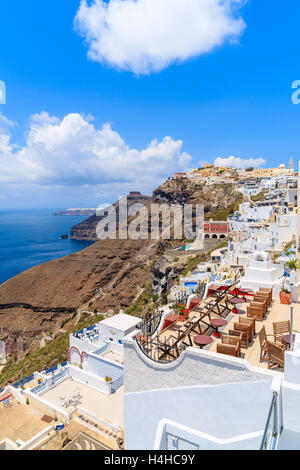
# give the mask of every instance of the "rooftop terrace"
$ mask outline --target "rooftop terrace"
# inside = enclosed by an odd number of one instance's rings
[[[192,308],[187,318],[175,312],[167,318],[163,329],[156,337],[152,338],[141,334],[137,339],[137,343],[142,351],[155,362],[171,362],[177,359],[183,350],[190,346],[199,347],[216,352],[218,345],[222,343],[222,335],[226,334],[235,329],[235,324],[247,318],[247,309],[254,296],[246,296],[235,289],[235,285],[226,291],[224,287],[220,290],[220,286],[213,286],[206,299]],[[255,333],[252,340],[248,342],[248,348],[241,347],[239,356],[249,361],[252,365],[267,368],[269,363],[265,360],[260,362],[261,347],[258,334],[264,326],[266,331],[268,341],[274,342],[273,323],[290,320],[290,306],[294,307],[294,316],[293,331],[300,332],[300,304],[283,305],[277,300],[273,300],[267,311],[263,321],[255,320]],[[283,367],[275,366],[271,367],[279,371],[283,371]],[[223,322],[224,326],[217,325]],[[199,339],[200,335],[203,343]]]
[[[60,383],[54,388],[43,394],[43,398],[58,407],[61,407],[61,401],[60,397],[65,397],[71,394],[75,389],[79,389],[80,393],[80,397],[78,405],[75,407],[79,410],[84,410],[89,413],[114,425],[123,427],[123,394],[124,387],[119,388],[113,395],[106,395],[86,385],[84,385],[70,378]],[[69,407],[67,411],[72,411]]]
[[[42,416],[37,413],[31,405],[24,405],[18,402],[14,398],[10,398],[10,405],[8,406],[3,403],[0,403],[0,441],[7,438],[14,442],[21,440],[26,442],[49,426],[49,423],[42,421]]]

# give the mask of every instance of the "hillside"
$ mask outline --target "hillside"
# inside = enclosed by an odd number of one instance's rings
[[[151,283],[152,279],[151,270],[146,263],[156,254],[159,242],[123,240],[106,240],[97,242],[78,253],[73,254],[65,258],[49,262],[33,268],[9,280],[0,286],[0,315],[1,337],[6,339],[8,352],[21,354],[30,350],[32,341],[43,333],[50,334],[58,330],[63,322],[70,318],[76,310],[81,309],[106,311],[110,310],[116,314],[120,308],[128,308],[139,292],[139,287]]]
[[[136,315],[143,315],[157,306],[158,297],[164,295],[173,280],[188,269],[194,259],[180,258],[179,263],[173,263],[175,254],[165,255],[173,245],[179,246],[179,241],[173,242],[145,240],[100,240],[78,253],[37,266],[9,280],[0,286],[0,339],[5,341],[8,354],[19,360],[23,360],[28,354],[35,352],[55,335],[60,334],[61,329],[73,319],[79,320],[83,311],[91,315],[97,312],[117,313],[121,308]],[[153,192],[153,198],[135,193],[131,193],[129,204],[137,202],[150,203],[204,203],[206,216],[221,220],[234,210],[242,200],[242,195],[235,192],[233,186],[204,187],[186,180],[169,180]],[[86,236],[84,224],[79,227],[81,236]],[[89,222],[89,230],[94,230]]]
[[[229,214],[238,209],[239,204],[243,202],[243,196],[240,192],[236,192],[234,185],[230,184],[222,185],[207,186],[184,178],[185,179],[170,179],[154,191],[153,198],[155,202],[174,204],[203,204],[206,220],[212,219],[217,220],[226,220]]]

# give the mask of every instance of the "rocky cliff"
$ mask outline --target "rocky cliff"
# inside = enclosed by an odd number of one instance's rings
[[[78,240],[97,241],[97,236],[96,231],[98,223],[105,217],[95,214],[90,217],[82,222],[72,227],[71,232],[71,239]],[[142,204],[148,206],[152,201],[152,197],[144,195],[138,192],[131,192],[127,197],[127,209],[129,209],[132,205],[137,204]],[[113,204],[116,210],[116,214],[118,219],[119,213],[119,201]]]
[[[9,280],[0,286],[0,326],[6,335],[9,353],[28,351],[34,338],[44,333],[50,334],[60,329],[63,321],[72,317],[75,311],[79,309],[106,311],[110,310],[116,314],[120,308],[128,308],[142,287],[151,284],[152,278],[151,269],[148,262],[159,252],[159,243],[148,241],[134,241],[107,240],[99,241],[80,252],[61,259],[49,262],[33,268]]]
[[[155,202],[172,204],[203,204],[206,219],[212,218],[216,220],[226,220],[229,214],[238,209],[239,204],[243,201],[243,195],[235,190],[235,186],[230,184],[222,185],[207,186],[187,179],[171,179],[171,178],[153,192],[153,199]]]

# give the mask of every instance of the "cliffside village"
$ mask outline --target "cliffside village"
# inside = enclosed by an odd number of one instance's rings
[[[216,249],[211,250],[209,261],[199,263],[196,269],[179,278],[167,293],[167,303],[143,319],[122,312],[113,316],[103,313],[104,320],[70,335],[68,360],[48,370],[38,371],[0,390],[0,450],[46,449],[96,450],[107,449],[191,450],[216,449],[288,449],[300,445],[300,291],[299,250],[300,216],[297,205],[300,197],[299,173],[294,170],[292,159],[287,167],[283,164],[273,169],[247,169],[221,168],[208,165],[190,172],[174,174],[174,180],[185,178],[212,186],[232,183],[245,200],[226,221],[206,220],[195,241],[174,250],[174,257],[186,254],[192,257],[203,251],[211,240],[216,240]],[[0,328],[0,355],[3,365],[10,354],[10,345],[7,332]]]

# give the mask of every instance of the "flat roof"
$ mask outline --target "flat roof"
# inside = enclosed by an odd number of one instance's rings
[[[141,319],[124,313],[120,313],[116,315],[115,315],[100,322],[100,324],[102,324],[118,330],[124,332],[140,323],[141,323]]]

